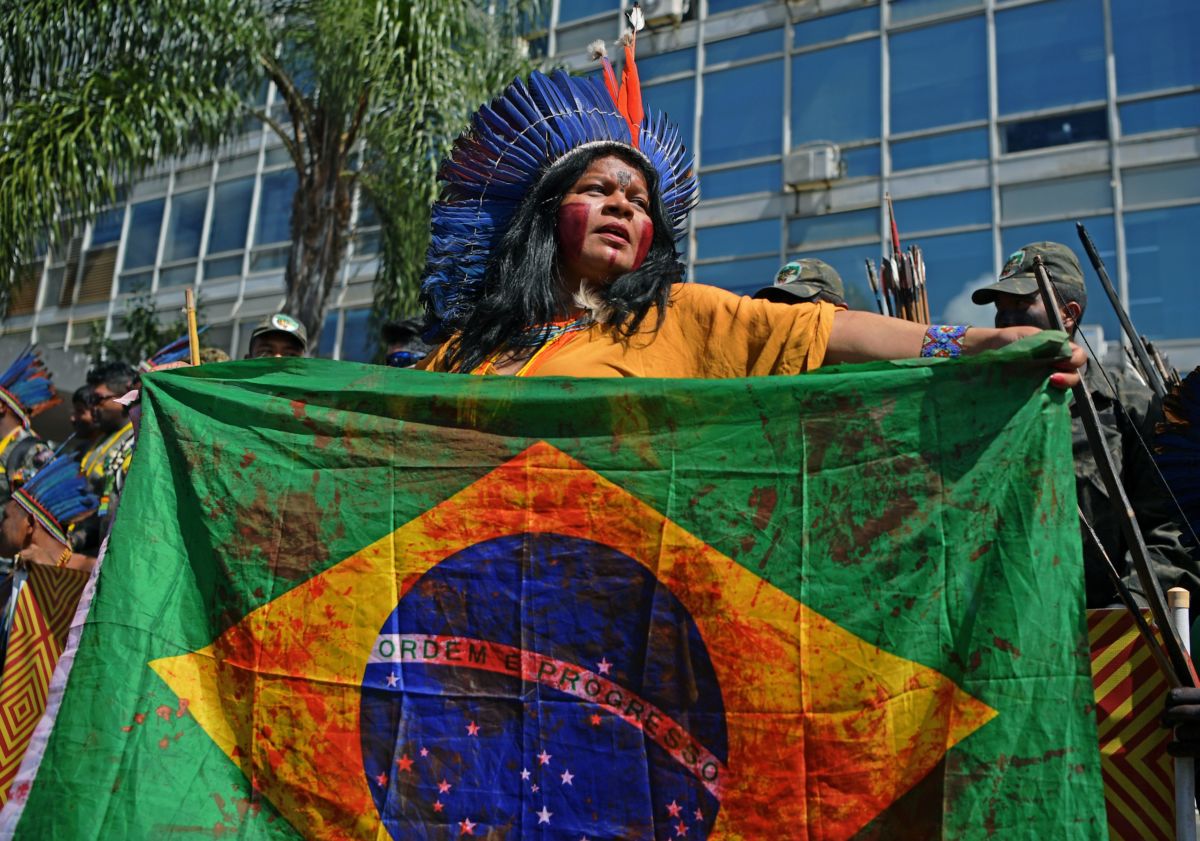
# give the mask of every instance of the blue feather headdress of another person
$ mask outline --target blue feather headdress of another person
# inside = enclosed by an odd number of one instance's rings
[[[24,427],[28,428],[33,417],[61,402],[54,388],[52,377],[34,348],[30,347],[21,353],[0,376],[0,400],[19,417]]]
[[[164,365],[188,359],[190,354],[189,334],[185,333],[174,340],[160,348],[145,360],[140,363],[138,367],[140,372],[152,371]],[[206,324],[197,331],[198,336],[208,329]]]
[[[433,322],[425,337],[440,340],[465,324],[483,292],[486,264],[526,194],[552,168],[579,151],[601,145],[618,145],[642,157],[658,174],[661,193],[677,241],[686,233],[686,218],[697,199],[697,181],[678,129],[661,114],[645,118],[634,56],[637,30],[643,25],[637,4],[629,14],[633,35],[626,38],[622,81],[619,85],[600,41],[593,45],[593,54],[604,62],[603,80],[573,77],[560,70],[548,76],[534,71],[526,84],[518,78],[494,100],[477,111],[468,130],[457,139],[440,172],[444,193],[432,207],[431,238],[421,292]]]
[[[65,545],[70,545],[68,534],[71,525],[94,514],[99,509],[100,499],[90,491],[90,485],[81,472],[79,462],[72,454],[61,454],[38,471],[22,486],[13,491],[12,499],[24,509],[57,540]]]

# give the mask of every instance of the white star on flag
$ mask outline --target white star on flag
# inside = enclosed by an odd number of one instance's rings
[[[550,818],[553,813],[549,812],[544,804],[542,808],[537,814],[538,816],[538,823],[550,823]]]
[[[605,657],[602,657],[602,659],[597,665],[598,672],[603,675],[608,675],[613,664],[609,663]]]
[[[546,753],[544,749],[537,756],[541,765],[548,765],[553,755]]]
[[[561,776],[562,783],[565,785],[573,785],[573,781],[574,775],[567,768]]]
[[[393,672],[388,674],[386,678],[386,682],[388,687],[393,687],[397,686],[398,678],[396,674]]]

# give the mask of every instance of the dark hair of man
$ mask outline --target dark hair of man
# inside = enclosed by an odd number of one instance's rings
[[[657,308],[660,320],[673,284],[682,280],[684,269],[675,248],[672,229],[660,192],[657,171],[624,145],[613,143],[586,147],[556,162],[526,194],[487,264],[483,293],[469,317],[448,343],[446,357],[450,370],[469,372],[527,327],[550,322],[561,313],[561,297],[556,230],[559,206],[565,196],[594,160],[613,154],[638,169],[645,177],[651,201],[649,211],[654,228],[651,246],[640,268],[620,276],[597,293],[605,308],[604,321],[628,336],[634,334],[652,308]]]
[[[73,392],[72,401],[76,405],[89,406],[91,396],[94,390],[91,385],[82,385]]]
[[[131,389],[137,376],[136,370],[128,364],[123,362],[109,362],[89,371],[87,377],[88,386],[93,386],[102,384],[115,395],[123,395]]]

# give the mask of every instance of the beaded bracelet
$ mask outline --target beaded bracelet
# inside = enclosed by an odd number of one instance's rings
[[[929,327],[925,333],[920,353],[922,358],[956,358],[962,354],[962,340],[970,325],[934,325]]]

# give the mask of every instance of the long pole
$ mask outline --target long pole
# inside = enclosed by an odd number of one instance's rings
[[[186,288],[184,292],[189,345],[189,363],[194,367],[200,365],[200,354],[194,292],[191,288]]]
[[[1135,571],[1156,623],[1161,631],[1165,648],[1179,685],[1190,688],[1200,685],[1194,666],[1171,622],[1166,602],[1153,570],[1148,551],[1131,504],[1120,480],[1099,424],[1098,413],[1081,375],[1080,383],[1073,388],[1073,393],[1090,447],[1132,559]],[[1036,255],[1033,266],[1047,315],[1056,329],[1063,330],[1058,298],[1041,256]]]
[[[1195,760],[1190,757],[1174,757],[1175,781],[1175,807],[1176,841],[1196,841],[1196,815]],[[1174,587],[1167,592],[1170,605],[1174,630],[1182,639],[1184,648],[1190,656],[1190,592],[1184,588]]]
[[[1166,395],[1166,389],[1162,379],[1150,358],[1144,343],[1132,324],[1109,277],[1103,262],[1085,226],[1077,221],[1076,226],[1078,235],[1090,261],[1113,308],[1145,374],[1149,385],[1160,400]]]

